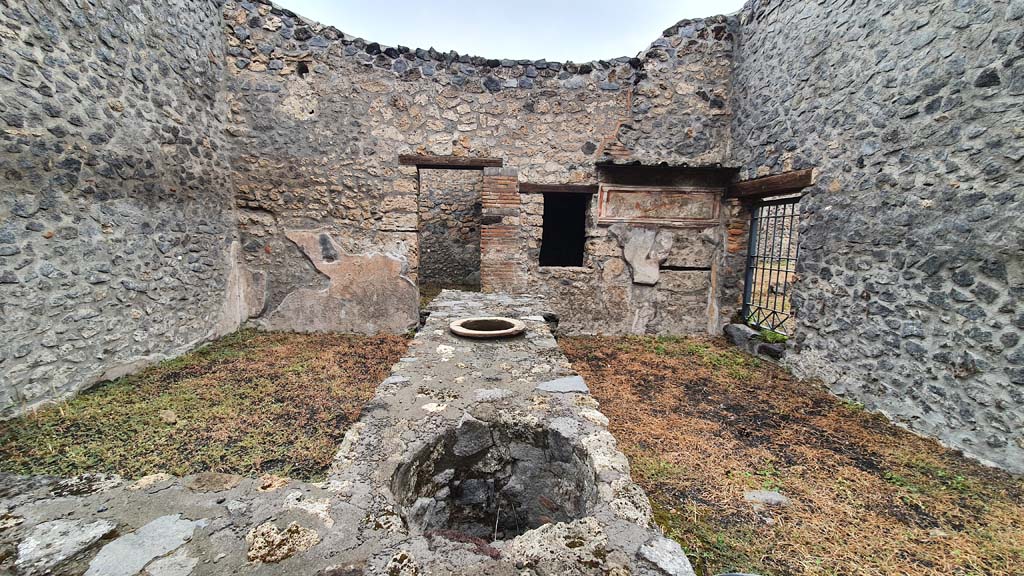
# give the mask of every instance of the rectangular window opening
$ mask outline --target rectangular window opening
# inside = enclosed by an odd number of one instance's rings
[[[574,267],[583,266],[585,242],[586,213],[591,200],[591,194],[557,193],[549,192],[544,194],[544,205],[542,241],[539,260],[541,266],[566,267]]]
[[[792,336],[795,323],[790,301],[793,285],[797,278],[796,269],[798,254],[799,196],[762,201],[752,207],[750,225],[743,307],[743,316],[749,325]]]

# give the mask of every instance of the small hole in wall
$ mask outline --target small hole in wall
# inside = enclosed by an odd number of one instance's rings
[[[309,68],[307,62],[299,62],[296,67],[296,71],[300,77],[306,76],[309,72]]]

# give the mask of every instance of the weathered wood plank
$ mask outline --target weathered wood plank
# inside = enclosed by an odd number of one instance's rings
[[[520,182],[519,187],[520,193],[564,193],[587,194],[596,194],[599,187],[595,184],[541,184]]]
[[[487,167],[503,167],[503,160],[499,158],[475,157],[449,156],[422,155],[403,154],[398,156],[400,165],[413,165],[421,168],[432,169],[430,168],[453,169],[479,169]]]
[[[805,169],[733,183],[728,187],[727,198],[754,199],[775,195],[797,192],[813,183],[813,169]]]

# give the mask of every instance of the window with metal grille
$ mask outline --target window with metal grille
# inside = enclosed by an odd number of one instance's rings
[[[795,279],[798,250],[799,196],[760,202],[752,207],[743,303],[743,317],[749,325],[785,334],[791,334],[795,325],[790,306],[790,292]]]

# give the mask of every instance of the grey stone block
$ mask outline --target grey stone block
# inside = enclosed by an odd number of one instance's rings
[[[541,383],[536,386],[537,390],[554,393],[578,393],[589,394],[589,389],[582,377],[575,375],[561,378]]]
[[[754,339],[759,337],[759,332],[746,325],[745,324],[728,324],[724,329],[725,334],[733,344],[747,350],[749,347],[749,342]]]
[[[149,562],[174,550],[191,539],[196,527],[201,526],[205,522],[182,519],[180,513],[158,517],[134,532],[124,535],[103,547],[89,565],[86,576],[133,576],[139,573]]]
[[[89,522],[82,520],[58,519],[36,525],[18,546],[18,555],[15,565],[19,572],[27,576],[50,574],[62,564],[87,550],[102,538],[115,530],[116,525],[110,521],[104,520]]]

